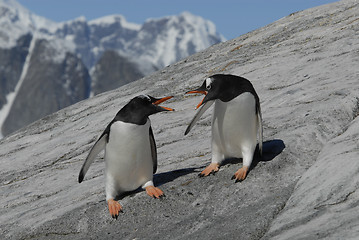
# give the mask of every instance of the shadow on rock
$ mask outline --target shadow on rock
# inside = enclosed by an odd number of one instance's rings
[[[269,141],[263,142],[262,156],[260,156],[258,145],[255,151],[253,159],[251,166],[249,170],[251,170],[255,168],[259,162],[267,162],[272,160],[277,156],[284,150],[285,146],[284,142],[282,140],[278,139],[274,139]],[[223,161],[222,166],[228,164],[237,164],[243,161],[241,160],[243,159],[235,158],[228,158]]]
[[[167,183],[172,181],[179,177],[184,176],[191,173],[195,172],[198,168],[183,168],[185,169],[180,169],[172,171],[156,174],[155,173],[153,181],[155,186],[160,186]]]
[[[267,141],[263,143],[262,156],[260,156],[258,146],[256,148],[252,164],[249,171],[250,171],[256,167],[258,163],[262,161],[265,162],[271,161],[283,151],[285,147],[284,141],[277,139]],[[178,178],[198,171],[196,170],[201,169],[205,166],[202,166],[198,168],[185,168],[172,171],[165,172],[163,173],[155,174],[153,178],[154,185],[158,187],[162,185],[173,181]],[[233,164],[237,164],[243,161],[242,159],[236,158],[228,158],[223,161],[222,165]],[[141,187],[133,191],[124,193],[117,197],[116,199],[119,200],[127,196],[135,194],[144,190]]]
[[[195,172],[198,168],[183,168],[185,169],[180,169],[172,171],[156,174],[153,177],[153,181],[155,186],[158,187],[162,185],[172,181],[179,177],[184,176],[191,173]],[[140,186],[139,188],[133,191],[123,193],[116,197],[116,200],[120,200],[127,196],[133,195],[140,192],[144,191]]]
[[[285,145],[283,141],[279,139],[275,139],[273,140],[267,141],[263,143],[262,156],[260,156],[259,150],[257,145],[257,147],[252,164],[250,170],[256,167],[257,164],[262,161],[263,162],[267,162],[272,160],[277,156],[285,149]]]
[[[273,140],[267,141],[263,143],[263,149],[262,158],[258,159],[261,161],[271,161],[283,151],[285,147],[285,145],[283,141],[279,139],[275,139]],[[259,152],[258,153],[259,155]]]

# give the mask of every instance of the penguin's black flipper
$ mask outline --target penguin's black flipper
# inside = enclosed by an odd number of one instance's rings
[[[78,180],[80,184],[83,181],[84,177],[90,166],[93,162],[98,154],[105,148],[107,141],[108,137],[108,133],[106,132],[104,132],[91,149],[80,171]]]
[[[194,125],[199,119],[203,114],[214,102],[214,100],[210,100],[212,101],[207,101],[200,109],[195,115],[191,122],[187,128],[185,132],[185,135],[187,135]]]
[[[152,157],[153,165],[153,174],[156,173],[157,169],[157,152],[156,145],[152,129],[152,128],[150,125],[149,132],[150,144]]]

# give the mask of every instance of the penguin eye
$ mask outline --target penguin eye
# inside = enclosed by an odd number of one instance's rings
[[[209,90],[211,89],[211,84],[210,84],[206,86],[206,89]]]

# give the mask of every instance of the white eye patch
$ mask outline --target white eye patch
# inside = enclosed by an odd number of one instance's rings
[[[209,89],[211,88],[211,85],[213,81],[213,79],[209,78],[208,78],[204,81],[206,81],[206,88]]]
[[[147,95],[140,95],[139,97],[148,101],[151,101],[150,97]]]

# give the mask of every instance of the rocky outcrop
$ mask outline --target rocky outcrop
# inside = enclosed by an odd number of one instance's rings
[[[9,49],[0,49],[0,87],[1,85],[0,92],[0,109],[7,103],[6,96],[11,92],[15,91],[16,84],[17,84],[20,78],[25,61],[28,53],[28,49],[32,38],[32,34],[26,34],[18,39],[16,46]]]
[[[92,92],[96,95],[103,92],[115,89],[119,87],[139,79],[144,76],[138,69],[137,65],[134,64],[124,57],[120,56],[117,52],[112,50],[107,50],[103,55],[94,67],[92,74]]]
[[[3,125],[2,132],[6,135],[38,119],[84,99],[88,98],[90,90],[90,78],[86,67],[82,64],[81,60],[71,53],[65,53],[58,49],[52,47],[52,43],[44,39],[36,40],[34,48],[29,59],[26,75],[14,101],[11,109]]]

